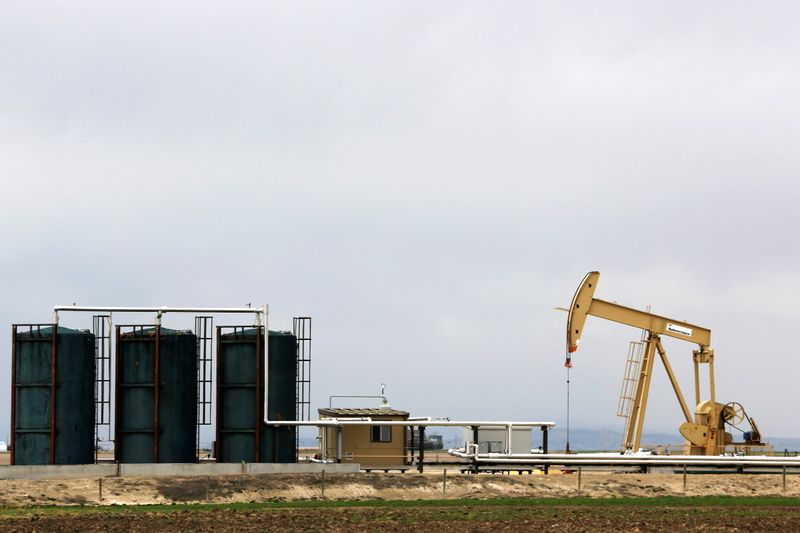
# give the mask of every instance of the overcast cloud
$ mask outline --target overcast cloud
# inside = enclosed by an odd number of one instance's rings
[[[768,436],[800,436],[795,409],[800,362],[792,350],[798,312],[792,303],[800,288],[798,137],[800,132],[799,7],[795,2],[716,2],[185,2],[135,2],[125,8],[104,2],[4,2],[0,22],[0,214],[2,307],[0,311],[0,429],[9,426],[10,324],[49,321],[53,304],[118,305],[270,305],[274,327],[290,328],[293,314],[314,316],[313,407],[325,405],[329,394],[375,394],[383,381],[393,406],[429,416],[565,421],[564,315],[552,307],[568,304],[582,276],[591,269],[603,272],[596,296],[703,325],[713,330],[719,400],[741,402]],[[615,411],[628,341],[639,337],[636,330],[590,318],[573,369],[572,424],[622,429]],[[674,432],[683,419],[662,368],[657,367],[646,428]],[[686,393],[691,392],[691,345],[665,343]],[[92,320],[70,318],[68,325],[89,328]]]

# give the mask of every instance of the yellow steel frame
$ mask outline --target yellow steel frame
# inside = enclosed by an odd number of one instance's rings
[[[594,298],[594,293],[601,273],[594,271],[585,276],[574,296],[569,311],[567,335],[567,345],[570,352],[577,350],[586,319],[590,315],[645,330],[647,335],[635,393],[626,429],[624,446],[636,450],[640,447],[656,351],[666,371],[686,421],[681,427],[681,433],[694,444],[692,453],[716,454],[718,450],[716,424],[719,415],[715,398],[713,351],[710,347],[711,331],[706,328]],[[697,344],[699,348],[693,352],[696,405],[700,403],[700,364],[709,364],[710,411],[704,424],[699,424],[700,420],[693,420],[691,412],[685,400],[661,341],[661,335]]]

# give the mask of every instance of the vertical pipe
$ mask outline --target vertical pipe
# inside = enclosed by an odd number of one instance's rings
[[[418,463],[419,458],[419,449],[421,445],[420,442],[420,435],[418,430],[415,430],[413,424],[410,428],[412,435],[412,450],[411,448],[412,464]]]
[[[15,452],[16,448],[15,443],[16,425],[16,380],[17,346],[16,342],[17,334],[17,326],[12,324],[12,360],[11,383],[11,406],[10,423],[11,427],[10,438],[10,444],[11,448],[10,457],[10,464],[15,465]]]
[[[55,464],[55,449],[56,441],[55,436],[56,412],[57,404],[56,400],[57,388],[57,343],[58,339],[57,328],[57,324],[53,324],[53,328],[51,334],[51,392],[50,429],[50,464]]]
[[[262,375],[262,359],[261,355],[262,351],[261,334],[260,327],[258,327],[256,333],[256,347],[255,351],[256,355],[256,386],[255,401],[256,405],[255,428],[255,463],[261,462],[261,430],[263,423],[262,419],[269,418],[265,411],[262,416],[261,408],[263,400],[266,409],[266,392]],[[266,370],[263,373],[265,378],[267,374]],[[266,337],[264,344],[267,345]],[[264,349],[266,354],[266,347]]]
[[[217,345],[216,350],[217,355],[216,366],[217,388],[217,399],[215,408],[216,416],[215,443],[213,453],[214,453],[216,462],[220,462],[221,431],[222,419],[220,416],[221,410],[221,399],[222,395],[220,369],[221,367],[220,361],[221,335],[221,326],[216,326],[216,341]]]
[[[423,474],[424,464],[424,459],[425,437],[425,426],[420,425],[419,428],[420,441],[419,454],[418,472]]]
[[[108,438],[112,440],[112,425],[111,416],[112,406],[116,406],[116,398],[114,398],[111,377],[116,367],[112,354],[114,345],[112,343],[113,320],[112,313],[109,313],[108,318],[108,365],[108,400],[109,398],[108,413],[109,419],[107,420],[108,426]]]
[[[119,429],[120,423],[120,411],[119,407],[120,403],[120,397],[122,389],[120,382],[120,361],[119,361],[121,346],[121,328],[118,324],[116,327],[116,355],[115,374],[116,400],[114,406],[114,425],[115,429],[114,436],[114,459],[118,464],[121,454],[120,455],[121,441]]]
[[[328,433],[330,430],[330,428],[324,426],[319,428],[321,437],[320,442],[321,450],[321,454],[323,461],[327,462],[328,456]]]
[[[415,442],[415,433],[414,428],[413,426],[409,426],[410,432],[410,447],[409,451],[410,459],[411,464],[413,464],[415,459],[415,450],[414,446]]]
[[[265,304],[262,313],[264,315],[262,319],[264,327],[264,423],[269,424],[269,341],[269,305]]]
[[[473,473],[477,473],[478,469],[477,456],[479,452],[479,433],[478,426],[472,426],[474,451],[473,462],[472,469]]]
[[[161,336],[160,315],[159,313],[159,322],[155,327],[154,367],[154,412],[153,455],[153,462],[158,464],[159,460],[159,406],[160,372],[160,340]]]
[[[549,429],[546,425],[541,427],[542,435],[542,448],[543,454],[548,454],[548,433]],[[544,474],[549,474],[549,465],[544,465]]]
[[[410,446],[408,451],[409,459],[409,464],[413,465],[416,459],[415,450],[415,432],[413,426],[407,426],[405,430],[410,432]]]
[[[278,464],[279,460],[279,436],[280,426],[276,426],[272,428],[273,454],[273,462]]]
[[[342,440],[343,442],[342,429],[343,429],[340,424],[337,428],[337,439],[336,460],[337,464],[342,462]]]

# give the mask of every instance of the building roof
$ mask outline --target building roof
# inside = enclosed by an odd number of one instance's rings
[[[388,408],[322,408],[318,410],[319,416],[342,417],[362,417],[385,416],[401,417],[406,418],[409,416],[409,412]]]

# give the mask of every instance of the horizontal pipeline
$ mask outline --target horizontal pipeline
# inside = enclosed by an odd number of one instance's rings
[[[166,313],[175,312],[182,313],[186,312],[199,313],[253,313],[260,314],[264,313],[263,307],[172,307],[168,306],[150,307],[121,307],[85,306],[64,305],[60,306],[54,306],[53,311],[57,313],[62,311],[85,312],[123,312],[127,313],[148,312],[153,312]]]
[[[477,464],[496,465],[512,464],[516,465],[529,464],[534,465],[589,466],[685,466],[742,467],[746,466],[755,467],[789,467],[800,468],[800,458],[757,457],[753,456],[737,457],[673,456],[643,456],[621,455],[614,457],[602,457],[598,456],[581,458],[580,454],[568,456],[561,454],[554,455],[548,454],[531,454],[524,457],[520,454],[512,457],[490,457],[460,452],[450,452],[454,456],[472,461]]]

